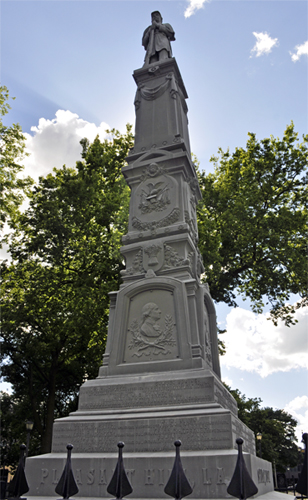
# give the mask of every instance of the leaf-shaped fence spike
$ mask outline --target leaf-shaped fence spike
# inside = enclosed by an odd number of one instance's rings
[[[193,490],[190,485],[183,469],[180,456],[180,451],[181,441],[177,440],[174,444],[176,448],[176,455],[172,471],[169,479],[165,487],[164,492],[168,495],[178,500],[187,496],[191,494]]]
[[[237,437],[236,442],[238,446],[238,456],[236,465],[233,476],[227,490],[229,494],[239,499],[244,500],[254,495],[258,492],[258,488],[253,481],[245,464],[244,458],[242,453],[242,449],[243,439]]]
[[[68,499],[72,496],[78,493],[79,489],[77,485],[73,474],[71,460],[71,453],[73,448],[73,444],[68,444],[66,448],[67,448],[67,458],[65,466],[63,472],[57,485],[55,489],[56,493],[62,496],[63,499]]]
[[[107,492],[112,495],[116,497],[116,499],[121,499],[126,496],[132,493],[133,489],[129,481],[124,467],[122,451],[124,446],[124,442],[119,442],[117,445],[119,449],[118,454],[118,459],[116,467],[114,473],[110,482],[107,488]]]
[[[18,466],[15,474],[12,480],[9,484],[7,490],[9,494],[10,500],[16,500],[20,499],[21,495],[29,491],[29,488],[25,474],[25,468],[26,450],[27,448],[25,444],[21,444],[20,447],[20,457]]]
[[[308,496],[308,465],[307,448],[308,434],[304,433],[302,436],[302,441],[304,442],[305,446],[305,451],[304,460],[300,476],[297,483],[295,490],[302,495],[306,497]]]

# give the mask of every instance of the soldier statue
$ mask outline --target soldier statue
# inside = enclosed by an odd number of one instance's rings
[[[151,13],[152,23],[144,32],[142,40],[142,44],[146,51],[145,62],[145,66],[154,62],[161,61],[172,57],[172,51],[170,42],[175,40],[174,31],[171,25],[167,23],[162,24],[162,17],[159,11],[155,11]]]

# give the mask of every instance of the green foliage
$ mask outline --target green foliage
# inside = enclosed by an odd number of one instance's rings
[[[7,406],[24,419],[34,420],[34,437],[41,442],[41,452],[50,451],[53,420],[75,410],[79,387],[86,378],[96,378],[105,346],[109,309],[109,292],[119,288],[120,274],[123,264],[120,254],[121,235],[126,232],[129,207],[129,190],[121,173],[129,148],[134,144],[130,128],[123,136],[113,130],[108,141],[101,142],[97,137],[91,145],[86,139],[82,140],[82,160],[73,168],[62,167],[39,181],[29,194],[30,206],[24,214],[19,214],[17,209],[20,199],[10,197],[19,184],[14,176],[15,160],[10,164],[12,185],[7,185],[7,193],[13,202],[6,205],[6,211],[14,229],[10,250],[13,261],[2,264],[2,338],[1,355],[4,379],[13,384],[14,391]],[[264,296],[271,302],[277,318],[290,293],[300,293],[305,298],[304,234],[306,214],[303,173],[307,165],[307,137],[300,146],[291,124],[282,141],[271,138],[258,143],[252,133],[247,144],[247,150],[239,149],[232,155],[220,151],[220,163],[213,174],[198,173],[203,199],[198,209],[200,248],[204,260],[206,277],[214,300],[235,305],[238,291],[251,300],[256,311],[262,311]],[[266,418],[287,425],[280,415],[271,414]],[[252,405],[251,414],[261,411],[256,400]],[[12,434],[18,439],[22,432],[15,428],[12,421]],[[8,107],[4,93],[2,115]],[[268,433],[263,419],[261,432]],[[247,417],[247,400],[242,413]],[[277,437],[281,430],[277,422]],[[221,353],[225,346],[220,342]],[[285,316],[293,314],[288,309]]]
[[[14,469],[18,464],[20,453],[20,444],[25,443],[26,445],[27,436],[25,416],[31,415],[31,409],[26,398],[17,398],[12,395],[5,392],[1,391],[0,396],[1,437],[0,441],[1,457],[1,467],[7,466]],[[31,433],[31,434],[29,455],[38,453],[39,449],[39,441],[37,432]]]
[[[261,408],[262,399],[258,398],[246,398],[238,389],[233,390],[225,384],[227,388],[236,400],[238,405],[238,416],[255,434],[262,433],[261,448],[262,446],[262,458],[276,463],[277,472],[284,472],[286,467],[293,467],[297,465],[299,459],[298,450],[295,442],[295,430],[298,422],[289,414],[283,410],[270,408],[272,407]],[[257,455],[260,455],[259,445],[257,441]]]
[[[0,86],[0,156],[1,160],[0,177],[0,198],[1,202],[0,215],[0,228],[1,230],[6,222],[11,223],[18,214],[18,209],[24,198],[24,192],[28,192],[29,187],[33,184],[33,180],[29,177],[25,178],[20,177],[23,167],[20,163],[23,159],[25,155],[25,139],[19,124],[14,124],[9,127],[4,126],[2,120],[2,116],[6,115],[11,107],[8,102],[9,100],[9,92],[6,86]]]
[[[274,323],[280,317],[284,318],[287,324],[292,323],[292,308],[285,305],[291,294],[301,294],[302,300],[301,305],[307,304],[307,275],[306,246],[307,224],[307,193],[308,135],[303,137],[303,142],[299,143],[292,123],[287,127],[282,140],[272,138],[257,141],[255,134],[250,134],[246,149],[238,148],[232,155],[219,149],[219,156],[211,159],[215,166],[215,174],[198,173],[203,199],[198,208],[198,218],[200,246],[205,268],[205,279],[208,283],[214,300],[226,302],[229,306],[236,306],[236,295],[240,294],[251,301],[253,310],[258,313],[262,312],[265,302],[271,304]]]
[[[83,161],[77,162],[75,169],[62,168],[40,180],[39,185],[32,190],[29,209],[19,217],[11,247],[12,263],[2,265],[3,284],[2,315],[3,324],[2,343],[3,376],[6,381],[13,384],[15,398],[30,403],[31,413],[27,418],[33,419],[42,441],[41,452],[50,452],[53,419],[68,414],[75,406],[79,387],[87,377],[95,378],[101,363],[107,332],[109,300],[108,293],[119,288],[120,271],[123,267],[119,252],[121,236],[126,229],[129,195],[121,170],[132,143],[132,136],[129,127],[125,136],[115,131],[111,131],[111,140],[101,142],[97,137],[91,146],[83,140]]]

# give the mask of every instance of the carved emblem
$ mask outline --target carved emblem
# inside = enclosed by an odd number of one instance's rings
[[[132,337],[131,341],[128,346],[129,349],[135,349],[133,356],[141,357],[143,355],[148,356],[162,354],[170,354],[171,352],[168,346],[175,346],[176,342],[173,337],[174,322],[171,315],[165,315],[165,326],[163,331],[159,323],[161,316],[161,312],[156,303],[149,302],[143,306],[140,320],[134,319],[131,324],[128,330],[131,333]]]
[[[141,177],[141,181],[143,181],[149,178],[151,178],[155,177],[159,175],[162,175],[166,173],[165,167],[161,166],[160,166],[156,163],[151,163],[151,164],[147,166],[145,170],[143,170]]]
[[[145,273],[145,271],[143,267],[143,252],[141,248],[136,254],[133,260],[132,265],[131,267],[127,268],[125,274],[130,275]]]
[[[148,73],[154,73],[160,69],[159,66],[154,66],[148,69]]]
[[[158,245],[152,244],[144,249],[144,252],[148,255],[149,259],[148,264],[150,266],[154,266],[159,263],[158,262],[157,256],[159,252],[160,252],[162,248]]]
[[[142,192],[140,196],[140,203],[138,208],[140,209],[142,214],[146,214],[155,211],[161,211],[165,209],[170,202],[169,195],[169,187],[167,183],[161,182],[154,183],[147,183],[147,190],[142,189]]]
[[[186,258],[181,258],[177,252],[170,246],[166,244],[164,246],[165,251],[164,253],[165,257],[165,261],[164,266],[167,268],[177,267],[186,265],[190,265],[190,261],[189,258],[185,259]]]

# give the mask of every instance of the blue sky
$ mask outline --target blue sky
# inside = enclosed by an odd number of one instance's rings
[[[80,155],[79,140],[86,135],[92,140],[98,132],[104,138],[106,126],[124,131],[126,123],[134,123],[134,97],[136,89],[132,73],[143,64],[144,50],[140,43],[143,31],[150,23],[150,12],[160,10],[165,22],[169,22],[175,30],[177,40],[171,44],[188,93],[189,122],[191,146],[206,172],[212,169],[209,159],[221,146],[223,150],[245,146],[248,132],[256,133],[258,139],[271,136],[280,137],[292,119],[299,134],[307,133],[308,3],[303,0],[258,0],[166,1],[139,0],[85,1],[79,0],[30,1],[1,0],[1,83],[9,88],[11,96],[17,97],[4,123],[19,122],[27,136],[27,146],[31,156],[25,161],[26,171],[36,178],[64,164],[73,165]],[[250,312],[245,301],[235,311],[220,304],[217,309],[219,325],[227,325],[228,332],[225,337],[228,349],[227,356],[221,360],[223,378],[249,397],[261,397],[264,405],[287,409],[299,419],[299,431],[308,431],[307,350],[307,311],[298,312],[299,325],[287,329],[281,324],[276,331],[264,315],[257,316]]]

